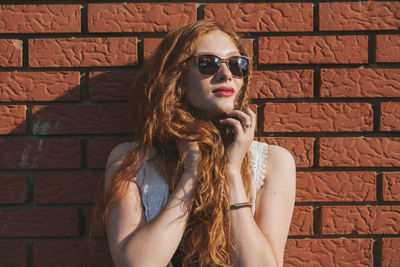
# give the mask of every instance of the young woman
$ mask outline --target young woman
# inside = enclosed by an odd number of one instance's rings
[[[144,65],[135,77],[132,88],[132,120],[135,126],[135,142],[121,144],[114,148],[108,157],[105,179],[106,194],[96,207],[94,217],[95,222],[105,224],[111,254],[116,267],[135,266],[281,266],[295,199],[295,165],[292,155],[281,147],[253,141],[257,116],[248,108],[248,94],[251,71],[251,61],[242,42],[234,32],[211,21],[199,21],[171,31],[163,40],[153,58]]]

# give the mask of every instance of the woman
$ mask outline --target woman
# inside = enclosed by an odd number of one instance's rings
[[[105,224],[111,255],[116,266],[253,266],[282,266],[284,250],[293,209],[295,192],[295,165],[291,154],[280,147],[253,141],[256,121],[256,116],[248,107],[248,91],[251,72],[251,61],[240,39],[234,32],[211,21],[199,21],[171,31],[163,40],[153,58],[145,63],[134,79],[131,96],[136,142],[119,144],[110,154],[107,163],[105,181],[106,193],[95,209],[95,221]]]

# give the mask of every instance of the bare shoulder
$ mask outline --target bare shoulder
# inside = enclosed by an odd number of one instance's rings
[[[266,173],[265,173],[267,177],[276,172],[288,171],[291,172],[295,170],[296,166],[295,167],[295,162],[292,154],[286,149],[280,146],[276,145],[268,145],[267,155],[266,160],[266,164],[267,168],[266,169]]]
[[[105,188],[107,188],[110,182],[112,175],[121,165],[126,154],[127,153],[132,150],[133,146],[133,142],[125,142],[118,145],[112,149],[108,156],[107,163],[106,162],[105,181]]]
[[[124,142],[114,147],[109,154],[108,157],[106,165],[106,168],[114,163],[122,160],[124,155],[128,152],[132,150],[133,146],[133,143],[131,142]]]

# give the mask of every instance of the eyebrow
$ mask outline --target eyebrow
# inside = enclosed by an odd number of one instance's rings
[[[241,55],[240,52],[241,51],[235,51],[231,52],[227,54],[226,53],[226,57],[234,56],[237,55]],[[196,54],[194,55],[201,54],[208,54],[218,56],[215,52],[197,52],[193,54]]]

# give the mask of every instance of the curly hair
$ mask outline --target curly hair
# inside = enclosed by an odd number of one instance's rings
[[[184,159],[180,155],[176,146],[176,140],[197,141],[202,155],[199,165],[199,180],[194,193],[188,221],[182,239],[184,250],[183,266],[232,266],[235,255],[235,247],[232,240],[230,231],[229,192],[226,166],[228,147],[232,140],[233,136],[232,130],[213,121],[202,117],[186,100],[187,83],[186,79],[190,62],[188,59],[192,56],[201,38],[208,33],[218,30],[228,34],[242,55],[248,55],[246,48],[239,36],[230,29],[208,20],[203,20],[179,27],[169,32],[160,44],[153,57],[144,64],[134,77],[129,97],[131,104],[131,114],[134,125],[137,146],[125,155],[121,166],[112,176],[110,185],[100,200],[95,206],[92,220],[95,224],[104,226],[110,208],[124,197],[129,184],[149,158],[150,151],[154,148],[157,152],[157,167],[162,174],[169,187],[170,193],[174,190],[182,172]],[[248,89],[251,70],[250,65],[249,75],[243,78],[244,82],[239,94],[236,108],[243,111],[248,111]],[[250,198],[251,178],[251,171],[249,165],[249,155],[246,155],[241,166],[241,174],[247,194]]]

